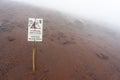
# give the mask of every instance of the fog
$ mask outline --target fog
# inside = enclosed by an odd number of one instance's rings
[[[98,22],[102,22],[108,25],[109,25],[110,28],[118,30],[119,28],[120,30],[120,1],[118,0],[13,0],[16,1],[23,2],[31,4],[36,6],[45,7],[52,9],[53,9],[64,12],[65,13],[71,14],[76,16],[83,17],[87,19],[88,19]]]

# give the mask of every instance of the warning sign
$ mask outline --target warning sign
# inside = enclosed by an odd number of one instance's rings
[[[35,18],[29,18],[28,21],[28,41],[42,41],[43,27],[43,19]]]

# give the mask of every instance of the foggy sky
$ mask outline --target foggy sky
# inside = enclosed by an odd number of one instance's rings
[[[116,26],[112,27],[112,28],[116,29],[120,29],[119,25],[120,27],[120,0],[13,0],[16,1],[25,2],[36,6],[40,6],[49,8],[54,9],[67,13],[78,16],[88,18],[92,20],[101,21],[108,23],[110,26],[111,24]]]

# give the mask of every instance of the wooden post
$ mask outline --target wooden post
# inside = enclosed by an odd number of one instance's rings
[[[36,69],[36,54],[37,50],[36,41],[34,41],[33,52],[33,73],[35,73]]]

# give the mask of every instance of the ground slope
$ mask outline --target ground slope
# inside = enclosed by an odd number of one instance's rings
[[[80,19],[79,20],[62,14],[56,11],[49,10],[41,8],[33,7],[29,5],[17,3],[18,2],[1,1],[0,4],[0,80],[120,80],[120,62],[119,64],[120,57],[119,52],[120,54],[120,48],[119,50],[120,45],[119,41],[120,39],[118,35],[114,32],[108,29]],[[27,41],[27,21],[29,17],[39,17],[44,19],[44,29],[43,42],[39,43],[37,43],[37,69],[35,74],[32,73],[32,51],[33,43]]]

